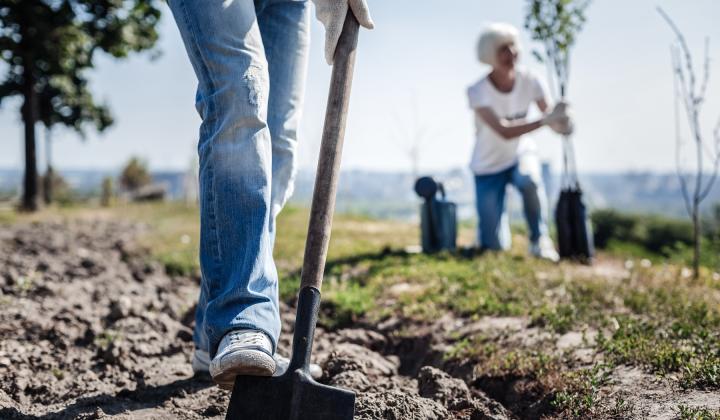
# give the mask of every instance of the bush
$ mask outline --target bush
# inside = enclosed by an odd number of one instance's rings
[[[606,248],[610,240],[613,239],[629,242],[635,242],[639,235],[635,230],[638,224],[638,217],[619,213],[614,210],[598,210],[592,213],[591,218],[593,224],[594,238],[594,243],[597,248]]]
[[[622,213],[608,209],[595,211],[591,216],[593,224],[595,245],[599,248],[606,248],[611,241],[638,245],[651,252],[668,256],[679,247],[689,246],[693,243],[692,230],[692,224],[688,221],[673,219],[655,215],[642,215]]]
[[[151,176],[148,170],[146,162],[137,157],[132,157],[124,167],[120,176],[119,183],[126,191],[134,191],[141,187],[150,184],[152,180]]]
[[[39,181],[41,186],[46,204],[54,202],[62,206],[70,205],[79,200],[78,197],[72,190],[69,185],[60,173],[50,169],[46,174],[41,176]]]

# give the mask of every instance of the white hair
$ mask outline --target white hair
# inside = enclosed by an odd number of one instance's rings
[[[519,49],[519,33],[516,27],[507,23],[492,23],[485,28],[478,39],[477,46],[477,54],[479,61],[494,67],[496,65],[498,49],[505,44],[512,43]]]

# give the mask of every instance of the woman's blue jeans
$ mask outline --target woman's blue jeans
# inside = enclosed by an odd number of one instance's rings
[[[265,331],[276,346],[280,331],[278,300],[278,276],[272,255],[275,233],[275,218],[291,193],[295,171],[296,141],[306,73],[309,38],[309,7],[305,0],[169,0],[169,4],[197,78],[196,108],[202,119],[198,141],[201,227],[200,241],[201,289],[196,315],[194,338],[197,348],[209,351],[213,357],[221,339],[230,329],[251,328]]]
[[[476,195],[476,206],[478,217],[478,241],[481,248],[495,250],[508,250],[511,245],[511,234],[505,206],[507,185],[511,184],[519,191],[523,201],[524,213],[528,226],[530,243],[535,243],[543,236],[548,235],[547,221],[547,201],[542,179],[539,161],[535,155],[520,156],[519,163],[515,164],[508,168],[496,173],[479,175],[475,175]]]

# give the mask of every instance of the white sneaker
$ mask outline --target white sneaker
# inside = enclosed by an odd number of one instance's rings
[[[559,262],[559,255],[555,249],[554,244],[551,238],[547,236],[543,236],[536,242],[530,244],[529,250],[530,254],[537,258],[544,259],[554,262]]]
[[[219,345],[217,354],[211,361],[209,365],[209,371],[214,381],[222,386],[229,384],[231,388],[236,376],[240,375],[259,376],[272,376],[276,369],[276,363],[272,356],[272,345],[268,336],[261,331],[246,329],[230,331],[223,337]]]
[[[208,352],[200,349],[195,349],[192,361],[192,369],[195,374],[202,374],[209,375],[210,361],[211,363],[210,357]],[[285,373],[289,365],[290,359],[279,354],[275,354],[274,357],[276,364],[275,376],[279,376]],[[320,379],[322,376],[322,368],[317,364],[311,363],[309,367],[309,372],[312,378],[316,380]],[[231,389],[234,381],[219,383],[220,387],[224,389]]]

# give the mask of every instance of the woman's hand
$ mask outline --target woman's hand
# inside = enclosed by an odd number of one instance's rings
[[[562,122],[557,123],[550,125],[550,128],[557,133],[566,136],[572,135],[574,131],[574,124],[571,118],[569,118]]]
[[[360,25],[368,29],[373,29],[374,24],[370,16],[366,0],[313,0],[316,8],[316,18],[324,25],[326,34],[325,49],[325,57],[328,64],[332,64],[336,47],[341,33],[348,10],[349,8],[357,19]]]
[[[568,104],[562,101],[557,103],[554,107],[551,112],[547,113],[542,119],[543,124],[551,126],[560,123],[566,122],[569,118],[567,111]]]
[[[555,105],[552,111],[543,117],[542,122],[550,127],[554,132],[564,135],[571,135],[574,129],[574,125],[572,121],[571,114],[569,111],[569,106],[567,102],[562,101]]]

